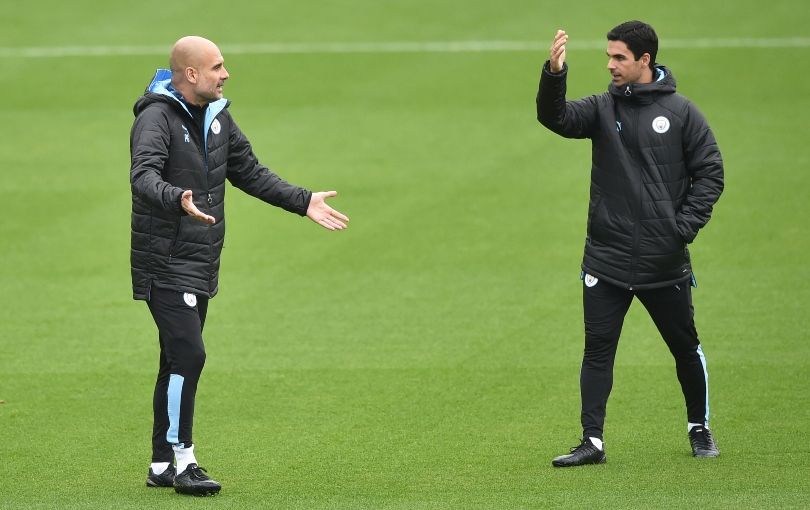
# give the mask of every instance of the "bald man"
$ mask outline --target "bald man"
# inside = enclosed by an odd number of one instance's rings
[[[223,98],[223,86],[229,77],[222,54],[214,42],[192,35],[178,40],[170,53],[170,70],[160,69],[134,107],[135,120],[131,132],[131,178],[132,200],[131,235],[131,269],[134,299],[145,300],[159,332],[160,358],[153,400],[152,461],[145,484],[151,487],[174,487],[177,493],[208,496],[220,492],[221,485],[208,477],[195,458],[192,429],[196,388],[206,358],[202,334],[209,300],[217,294],[220,257],[225,232],[224,209],[225,181],[264,202],[303,216],[332,231],[345,229],[349,218],[328,206],[325,200],[337,192],[312,192],[288,183],[259,163],[249,142],[228,112],[229,101]]]

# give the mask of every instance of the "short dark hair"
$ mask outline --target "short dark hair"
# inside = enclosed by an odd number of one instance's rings
[[[607,34],[608,41],[619,41],[624,42],[637,60],[645,53],[649,53],[651,60],[651,66],[656,63],[656,59],[658,47],[658,38],[656,32],[649,24],[639,21],[634,20],[625,22],[611,29]]]

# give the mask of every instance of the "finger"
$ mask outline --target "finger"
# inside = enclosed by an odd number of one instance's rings
[[[332,209],[329,212],[333,217],[343,221],[348,222],[350,221],[348,217],[345,215],[336,210]]]
[[[209,224],[214,224],[216,219],[212,216],[199,213],[200,214],[193,215],[191,216],[195,219],[202,222]]]
[[[317,199],[318,200],[323,201],[328,198],[333,197],[337,195],[337,191],[321,191],[323,192],[319,192],[313,193],[313,200]]]
[[[347,216],[332,208],[328,205],[324,203],[324,204],[320,205],[318,209],[324,213],[334,218],[340,219],[340,220],[349,222],[349,218]]]
[[[188,211],[189,215],[200,221],[210,224],[214,224],[216,219],[212,216],[202,213],[193,203],[189,205]]]
[[[324,219],[318,222],[318,223],[325,228],[335,231],[335,227],[330,224],[326,219]]]
[[[346,228],[345,224],[339,220],[331,216],[330,216],[326,218],[326,221],[337,230],[341,230]]]
[[[186,210],[188,214],[195,217],[199,217],[203,215],[193,202],[190,202],[186,204]]]
[[[325,215],[322,220],[323,221],[334,227],[338,227],[339,226],[335,219],[329,215]]]
[[[561,48],[565,49],[564,48],[566,43],[567,43],[568,38],[569,37],[565,36],[563,37],[555,40],[552,46],[551,50],[552,52],[557,51]]]
[[[205,222],[211,224],[215,223],[215,220],[213,216],[203,213],[197,209],[198,217],[200,220]]]
[[[567,39],[562,39],[560,40],[555,40],[552,45],[551,48],[551,52],[555,51],[566,44],[567,43]]]
[[[329,220],[331,224],[342,230],[343,229],[347,228],[346,224],[341,221],[334,218],[335,217],[330,217]]]

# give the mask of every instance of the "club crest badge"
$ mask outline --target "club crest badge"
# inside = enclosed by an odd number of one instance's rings
[[[214,119],[211,125],[211,131],[215,134],[219,134],[221,130],[221,126],[219,121],[217,120],[219,119]]]
[[[585,274],[584,281],[585,285],[590,288],[595,286],[598,282],[598,278],[595,277],[589,274]]]
[[[190,307],[195,307],[197,304],[197,300],[196,295],[189,293],[183,293],[183,298],[186,304]]]
[[[659,116],[654,119],[652,123],[652,127],[654,131],[660,134],[666,133],[670,127],[670,123],[669,119],[663,116]]]

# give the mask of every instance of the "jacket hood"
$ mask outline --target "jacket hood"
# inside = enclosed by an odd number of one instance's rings
[[[662,65],[655,65],[655,78],[653,82],[649,83],[636,83],[617,86],[611,83],[608,89],[612,95],[628,100],[632,100],[644,103],[652,102],[656,94],[668,94],[676,92],[676,81],[671,71],[666,67]]]
[[[182,98],[182,95],[171,85],[171,71],[167,69],[158,69],[142,96],[137,100],[133,108],[134,115],[136,116],[150,105],[156,102],[163,102],[179,106],[183,110],[190,116],[192,116]],[[229,103],[228,99],[223,98],[209,104],[208,110],[218,112],[225,108]]]
[[[188,110],[183,103],[180,94],[171,86],[171,71],[167,69],[158,69],[146,89],[143,95],[137,99],[133,108],[134,115],[137,116],[148,106],[157,102],[163,102],[180,106],[188,113]]]

